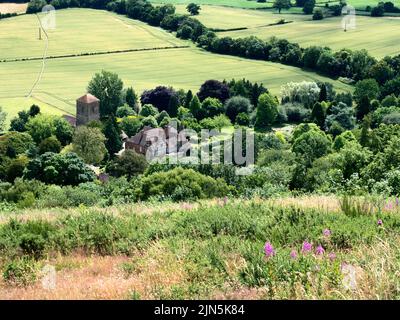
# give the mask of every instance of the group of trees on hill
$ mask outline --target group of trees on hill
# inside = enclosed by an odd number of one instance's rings
[[[372,78],[360,80],[355,86],[354,94],[338,92],[328,83],[302,82],[282,85],[280,99],[270,93],[263,85],[243,79],[205,81],[196,92],[162,86],[147,90],[138,96],[132,87],[125,88],[118,75],[105,71],[94,75],[88,86],[88,91],[95,95],[106,91],[111,93],[101,103],[101,119],[75,129],[61,117],[42,114],[39,107],[33,105],[28,111],[22,111],[11,122],[10,131],[0,136],[0,202],[22,207],[67,205],[124,203],[157,197],[173,199],[177,201],[232,194],[245,197],[256,195],[267,197],[277,194],[302,191],[399,194],[400,156],[396,153],[400,130],[400,87],[395,83],[379,82]],[[136,135],[144,126],[163,127],[173,124],[179,129],[190,128],[196,131],[203,129],[220,129],[234,125],[238,129],[254,128],[256,168],[249,176],[236,176],[235,171],[236,165],[189,165],[158,164],[148,164],[144,156],[128,149],[121,157],[116,155],[122,144],[120,135],[123,130],[128,136]],[[109,175],[100,184],[93,181],[97,178],[89,165],[96,165]],[[288,123],[294,125],[294,130],[286,132],[272,129]],[[178,181],[173,186],[166,181]]]

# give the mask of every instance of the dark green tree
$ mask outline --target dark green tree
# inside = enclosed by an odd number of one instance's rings
[[[96,73],[90,82],[87,89],[89,93],[97,97],[100,101],[100,115],[102,119],[110,115],[115,115],[117,109],[122,103],[121,99],[122,95],[123,83],[116,73],[109,72],[102,69],[101,73]]]
[[[105,145],[107,150],[110,157],[110,158],[114,158],[115,154],[119,152],[122,148],[122,141],[120,135],[121,134],[120,129],[116,121],[115,117],[110,116],[105,122],[103,133],[106,138]]]

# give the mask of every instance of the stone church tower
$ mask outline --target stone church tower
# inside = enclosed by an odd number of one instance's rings
[[[76,104],[76,126],[84,125],[93,120],[100,120],[100,100],[91,94],[87,94],[77,99]]]

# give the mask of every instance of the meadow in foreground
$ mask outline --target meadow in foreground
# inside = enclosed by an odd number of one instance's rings
[[[46,212],[36,217],[32,216],[27,220],[25,216],[4,220],[0,228],[0,240],[2,277],[0,292],[2,298],[37,298],[164,299],[230,298],[237,299],[399,299],[399,211],[396,200],[392,200],[380,208],[370,204],[367,211],[366,202],[353,198],[345,200],[329,199],[319,198],[330,206],[314,208],[319,199],[289,198],[285,201],[262,201],[257,199],[241,202],[225,199],[189,204],[172,205],[169,210],[143,210],[143,205],[127,206],[103,209],[81,207],[54,219],[46,219]],[[43,266],[56,268],[56,285],[51,291],[43,287]],[[289,204],[298,201],[299,205]]]

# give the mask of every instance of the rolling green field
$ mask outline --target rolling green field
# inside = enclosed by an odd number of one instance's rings
[[[258,10],[251,10],[236,8],[221,7],[217,6],[203,5],[200,13],[196,18],[209,28],[220,29],[227,29],[245,27],[259,27],[276,22],[281,19],[296,21],[310,20],[309,16],[297,14],[288,14],[286,13],[278,14],[272,11]],[[187,13],[185,5],[176,5],[176,11],[179,13]]]
[[[310,16],[298,14],[290,14],[286,13],[280,14],[271,11],[251,10],[235,8],[226,8],[215,6],[203,6],[200,15],[196,16],[200,21],[210,28],[224,29],[247,27],[247,30],[233,31],[220,33],[220,36],[230,36],[234,38],[243,37],[254,35],[266,40],[274,36],[296,42],[305,47],[312,45],[328,46],[335,50],[339,50],[343,48],[358,49],[367,49],[370,53],[378,58],[384,57],[386,55],[394,55],[400,53],[400,17],[392,17],[376,18],[356,16],[356,29],[344,32],[341,26],[341,17],[333,17],[318,21],[313,21]],[[275,23],[281,19],[294,22],[288,24],[272,26],[267,26],[268,24]],[[177,6],[178,12],[185,12],[185,6]]]
[[[56,29],[48,31],[49,43],[48,56],[56,55],[77,54],[104,51],[167,47],[173,47],[182,43],[172,35],[159,28],[150,28],[144,23],[105,11],[87,9],[83,11],[79,9],[57,10],[56,17]],[[35,15],[25,15],[0,21],[0,60],[31,57],[42,57],[45,45],[45,40],[38,40],[38,21]]]
[[[53,113],[75,113],[75,100],[86,92],[87,85],[92,76],[103,69],[115,72],[123,79],[125,86],[133,86],[138,93],[158,85],[168,85],[178,88],[197,90],[206,79],[243,78],[264,83],[275,94],[279,94],[281,85],[291,81],[316,80],[333,82],[338,90],[352,90],[347,85],[297,68],[274,63],[244,59],[235,57],[212,54],[191,46],[186,48],[158,50],[52,59],[47,60],[44,74],[32,97],[33,101],[24,99],[36,79],[41,67],[42,60],[7,62],[0,62],[0,104],[11,115],[35,102]],[[125,27],[121,32],[121,24],[116,15],[107,12],[82,9],[57,11],[58,16],[62,17],[58,22],[57,32],[64,34],[62,21],[80,20],[85,22],[86,43],[79,50],[88,50],[93,39],[96,50],[105,51],[124,46],[124,41],[120,43],[114,39],[107,39],[102,43],[95,37],[88,36],[98,28],[97,20],[83,17],[96,15],[101,21],[109,21],[120,34],[115,37],[126,38],[132,44],[147,46],[143,40],[143,32],[150,34],[160,34],[166,39],[173,36],[163,31],[132,20],[130,22],[137,33]],[[13,38],[22,37],[24,32],[15,27],[23,23],[26,18],[28,22],[32,17],[28,15],[6,21],[11,31],[10,23],[14,22],[15,29],[9,40],[3,39],[0,45],[4,47],[13,45]],[[50,37],[50,46],[54,51],[63,54],[76,50],[60,41],[53,42]],[[69,38],[72,43],[75,36],[79,43],[84,37],[78,31],[79,23],[74,31],[70,31]],[[28,54],[22,45],[13,47],[15,57]],[[174,39],[176,44],[187,45],[192,43]],[[5,21],[0,21],[1,28]],[[142,28],[135,28],[135,23]],[[72,25],[66,27],[71,30]]]
[[[259,3],[255,0],[150,0],[151,2],[156,3],[168,3],[176,5],[186,5],[190,3],[196,3],[202,5],[209,5],[229,7],[244,8],[257,9],[264,8],[268,8],[272,7],[273,0],[269,0],[265,3]],[[348,0],[346,4],[353,6],[357,9],[364,10],[366,6],[376,6],[381,0]],[[325,0],[316,0],[316,3],[321,5],[327,2],[332,3],[339,3],[339,1]],[[394,0],[395,5],[398,0]],[[291,9],[296,9],[295,7]],[[294,4],[294,1],[291,2]]]
[[[207,5],[226,6],[230,7],[249,8],[260,8],[271,7],[271,0],[270,3],[259,3],[255,0],[150,0],[150,2],[157,3],[161,3],[180,4],[184,4],[186,5],[190,3],[196,3],[202,5]]]

